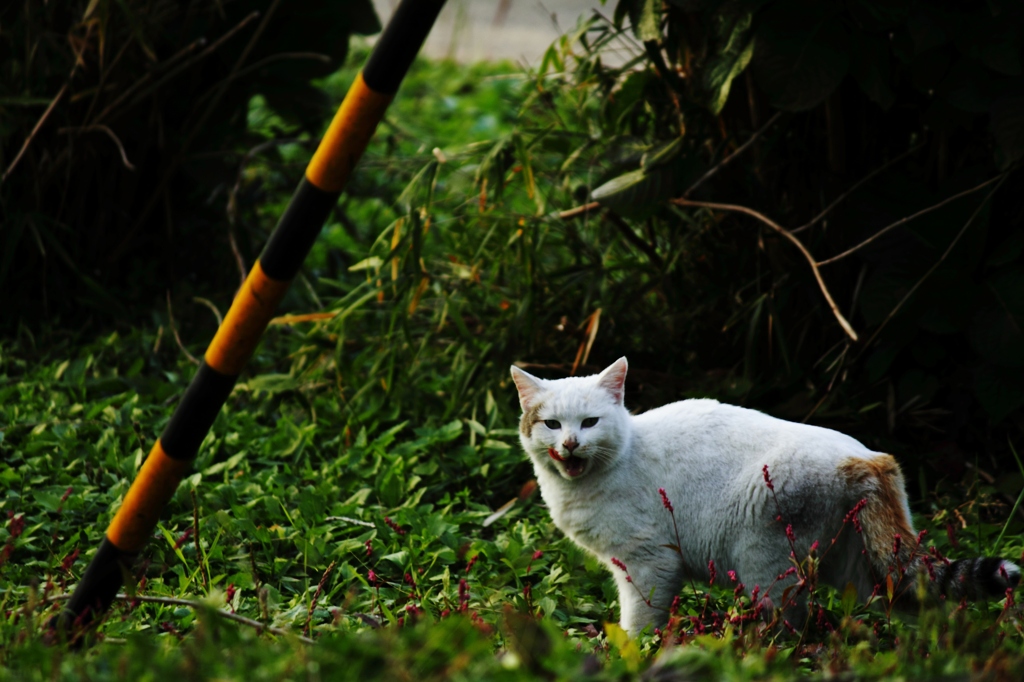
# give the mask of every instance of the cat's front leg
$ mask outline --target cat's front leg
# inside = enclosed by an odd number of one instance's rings
[[[663,627],[668,620],[670,605],[673,597],[678,593],[680,585],[673,577],[642,568],[631,568],[631,573],[627,574],[616,567],[612,567],[618,591],[620,607],[620,625],[630,636],[635,637],[647,627]]]

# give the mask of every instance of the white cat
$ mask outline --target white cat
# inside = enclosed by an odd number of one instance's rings
[[[917,550],[902,475],[892,456],[873,452],[854,439],[833,430],[780,420],[756,411],[701,398],[677,402],[634,416],[623,405],[627,360],[622,357],[598,375],[545,381],[513,366],[511,370],[523,411],[520,427],[521,443],[533,462],[541,492],[557,527],[607,565],[617,582],[622,627],[633,636],[650,624],[663,625],[671,602],[687,579],[708,580],[710,560],[722,577],[731,569],[750,593],[756,585],[765,606],[779,605],[785,588],[800,579],[790,571],[792,550],[799,559],[807,556],[813,542],[820,542],[819,579],[842,590],[851,582],[863,602],[892,574],[903,600],[913,602],[918,572],[928,572],[932,594],[952,599],[1000,596],[1020,581],[1017,565],[994,557],[949,562]],[[786,617],[795,622],[807,611],[803,596],[800,603],[787,603]],[[679,553],[672,549],[678,538],[666,500],[671,500],[678,529]],[[864,532],[854,532],[853,515]]]

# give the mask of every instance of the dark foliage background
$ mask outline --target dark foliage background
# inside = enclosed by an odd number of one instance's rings
[[[339,3],[230,0],[215,2],[82,0],[74,2],[4,2],[0,14],[0,166],[4,169],[0,193],[0,284],[7,293],[0,302],[0,330],[9,331],[24,323],[36,328],[43,320],[75,328],[90,318],[106,325],[157,306],[168,290],[203,294],[235,288],[239,273],[223,266],[232,261],[231,237],[247,252],[260,248],[264,234],[254,235],[258,243],[249,249],[252,234],[226,225],[224,208],[246,152],[261,141],[249,131],[249,102],[256,93],[297,132],[318,131],[331,112],[327,98],[311,81],[335,71],[345,59],[350,33],[375,33],[380,26],[369,0]]]
[[[632,236],[617,228],[650,262],[637,289],[619,288],[610,347],[647,351],[641,364],[686,376],[689,391],[722,394],[787,418],[816,420],[857,432],[881,449],[910,449],[938,475],[960,477],[968,466],[1015,470],[1005,440],[1020,433],[1024,388],[1022,177],[1016,170],[1024,149],[1024,78],[1021,67],[1024,9],[1019,3],[675,1],[624,0],[616,6],[616,20],[629,23],[648,67],[594,84],[605,92],[603,142],[592,141],[595,199],[627,220]],[[819,262],[843,253],[843,259],[821,266],[824,283],[860,337],[854,342],[842,332],[819,291],[807,262],[784,236],[747,216],[717,209],[712,216],[666,204],[667,198],[678,197],[751,207],[792,230]],[[655,292],[663,303],[637,304],[638,291]],[[736,162],[717,165],[751,139]],[[699,380],[728,376],[717,388]],[[1005,490],[1015,494],[1022,481],[1014,477]],[[685,246],[678,235],[690,228]]]

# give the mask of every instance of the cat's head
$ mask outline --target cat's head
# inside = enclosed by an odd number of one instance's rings
[[[575,480],[615,463],[628,436],[629,415],[623,404],[627,362],[624,356],[597,375],[549,380],[537,378],[514,366],[510,369],[518,391],[523,414],[520,425],[520,436],[523,447],[539,466],[548,467],[567,480]]]

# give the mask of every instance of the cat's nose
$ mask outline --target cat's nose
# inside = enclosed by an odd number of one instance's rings
[[[577,448],[579,444],[575,438],[569,438],[563,442],[563,447],[571,454]]]

